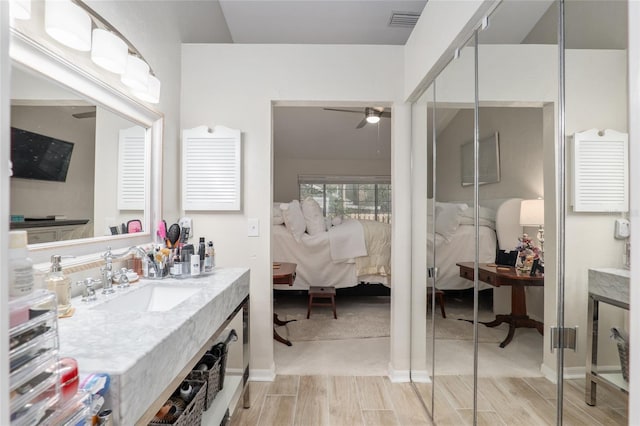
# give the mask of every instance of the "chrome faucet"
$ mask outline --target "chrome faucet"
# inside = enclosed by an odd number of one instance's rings
[[[102,294],[111,294],[115,292],[113,288],[113,277],[112,262],[114,257],[111,251],[111,247],[108,247],[106,252],[102,256],[105,260],[105,267],[100,268],[102,279],[101,279],[103,286]]]

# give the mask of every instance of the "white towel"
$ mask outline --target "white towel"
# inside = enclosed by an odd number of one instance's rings
[[[363,227],[358,220],[345,220],[340,225],[332,227],[328,232],[329,236],[330,248],[331,256],[334,261],[339,261],[367,255]]]

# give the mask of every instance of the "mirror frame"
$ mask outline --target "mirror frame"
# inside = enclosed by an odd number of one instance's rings
[[[144,217],[147,228],[146,232],[113,236],[106,236],[29,245],[30,256],[35,263],[48,262],[52,254],[75,255],[74,263],[83,263],[96,258],[110,246],[114,250],[152,242],[161,216],[162,200],[162,151],[164,118],[163,114],[150,108],[102,81],[98,78],[58,54],[51,51],[15,29],[10,28],[9,55],[12,62],[62,85],[103,107],[134,122],[141,124],[147,128],[148,135],[145,146],[150,152],[150,170],[148,181],[149,195],[146,200]]]

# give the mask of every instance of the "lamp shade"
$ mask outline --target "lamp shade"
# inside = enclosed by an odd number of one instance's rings
[[[11,18],[19,19],[23,20],[27,20],[31,18],[31,0],[10,0],[9,5],[9,10]]]
[[[124,74],[122,74],[121,79],[122,83],[136,91],[146,91],[149,77],[149,66],[145,61],[134,55],[128,55]]]
[[[47,34],[60,43],[71,48],[81,51],[89,51],[91,48],[91,36],[92,22],[90,16],[82,8],[68,0],[45,0],[45,30]]]
[[[525,226],[539,226],[544,225],[544,200],[540,199],[533,200],[524,200],[521,202],[520,217],[520,225]]]
[[[149,75],[148,80],[148,84],[146,90],[141,91],[133,90],[133,94],[139,99],[149,103],[156,104],[159,102],[160,94],[161,83],[159,79],[153,75]]]
[[[125,42],[115,34],[106,30],[97,28],[93,30],[93,41],[91,51],[91,58],[94,63],[107,70],[119,74],[124,74],[127,62],[128,48]]]

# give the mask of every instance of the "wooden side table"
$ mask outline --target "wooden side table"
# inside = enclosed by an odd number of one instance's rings
[[[543,324],[527,316],[525,286],[544,286],[544,275],[538,273],[533,276],[526,274],[520,275],[514,267],[500,266],[493,264],[480,263],[478,267],[478,279],[495,287],[506,286],[512,286],[511,299],[511,314],[507,315],[497,315],[494,321],[481,323],[488,327],[495,327],[503,323],[509,323],[509,331],[504,341],[499,346],[503,348],[510,343],[514,335],[516,328],[536,328],[540,334],[543,334]],[[474,262],[461,262],[456,264],[460,269],[460,276],[473,281],[474,279]]]
[[[309,295],[308,302],[307,319],[311,318],[310,317],[312,306],[328,306],[332,307],[334,319],[337,319],[335,299],[336,291],[335,287],[330,287],[310,286],[308,293]],[[314,299],[329,299],[329,302],[318,302]]]
[[[273,262],[272,271],[273,285],[285,285],[292,286],[295,280],[297,266],[295,263]],[[296,320],[290,320],[286,321],[280,320],[274,311],[273,318],[274,324],[273,337],[276,341],[280,342],[288,346],[292,346],[292,343],[288,340],[279,335],[275,329],[275,325],[281,326]]]

